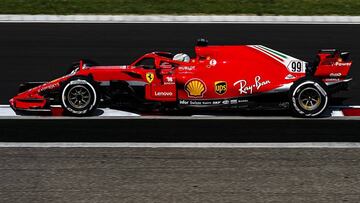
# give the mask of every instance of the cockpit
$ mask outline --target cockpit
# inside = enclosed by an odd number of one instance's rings
[[[189,63],[191,59],[190,60],[190,56],[184,53],[179,53],[174,55],[168,52],[151,52],[153,53],[146,54],[142,57],[138,59],[133,63],[131,64],[132,66],[141,68],[146,69],[167,68],[175,68],[184,63]]]

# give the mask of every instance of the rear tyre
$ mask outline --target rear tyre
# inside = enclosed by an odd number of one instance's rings
[[[320,81],[316,79],[309,77],[310,78],[305,78],[298,81],[293,84],[290,90],[290,106],[293,111],[294,115],[298,117],[317,117],[321,115],[328,106],[329,95],[327,91],[327,87]]]
[[[91,114],[97,108],[98,102],[98,96],[95,84],[90,80],[86,78],[82,78],[78,77],[80,78],[75,78],[71,79],[64,84],[61,95],[61,104],[65,111],[66,115],[79,116],[85,116]]]

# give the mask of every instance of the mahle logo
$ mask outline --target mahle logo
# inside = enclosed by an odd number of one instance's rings
[[[215,92],[220,95],[222,95],[226,93],[227,89],[227,83],[224,81],[216,81],[215,84]]]

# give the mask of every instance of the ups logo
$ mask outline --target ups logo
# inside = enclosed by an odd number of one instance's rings
[[[215,83],[215,92],[220,95],[222,95],[226,93],[227,89],[227,83],[224,81],[218,81],[216,82]]]

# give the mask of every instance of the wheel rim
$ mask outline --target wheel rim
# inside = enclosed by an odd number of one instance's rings
[[[67,97],[68,95],[68,101],[71,106],[77,109],[80,109],[84,108],[90,103],[91,99],[90,91],[85,87],[82,85],[75,85],[77,86],[73,86],[69,91]]]
[[[304,89],[299,93],[298,100],[298,101],[301,107],[306,110],[311,111],[316,109],[320,106],[321,102],[321,97],[320,92],[316,89],[312,87],[309,87]]]

